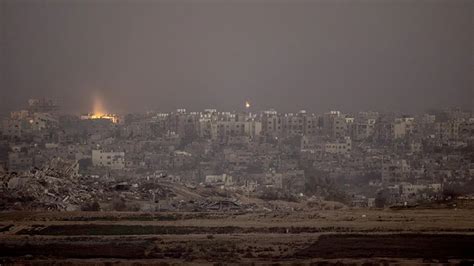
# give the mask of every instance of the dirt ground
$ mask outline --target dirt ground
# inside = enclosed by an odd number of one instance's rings
[[[201,264],[226,263],[246,264],[257,263],[279,263],[283,264],[323,262],[331,264],[348,263],[358,264],[373,263],[470,263],[474,262],[474,210],[437,209],[431,210],[353,210],[306,212],[218,213],[160,213],[60,212],[55,213],[9,212],[0,212],[0,263],[46,264],[171,264],[178,263]]]

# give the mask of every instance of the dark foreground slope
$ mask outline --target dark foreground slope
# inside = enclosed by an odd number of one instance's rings
[[[0,213],[0,252],[1,262],[40,263],[123,263],[212,263],[219,262],[252,263],[278,262],[282,263],[339,262],[373,263],[388,262],[398,263],[445,262],[457,263],[474,261],[474,212],[467,210],[429,210],[377,211],[350,210],[346,211],[328,211],[316,213],[190,213],[186,214],[178,213],[151,214],[139,213]]]

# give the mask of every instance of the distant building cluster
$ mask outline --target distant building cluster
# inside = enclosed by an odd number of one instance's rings
[[[62,114],[56,104],[49,100],[29,100],[26,110],[14,111],[1,122],[0,165],[3,173],[20,172],[42,167],[56,157],[78,163],[78,175],[84,177],[120,180],[139,188],[141,182],[158,179],[191,187],[202,186],[264,199],[294,199],[300,198],[339,201],[354,207],[371,207],[434,201],[446,196],[474,194],[474,118],[472,112],[455,109],[438,110],[414,116],[404,114],[369,112],[346,113],[335,111],[317,114],[300,111],[296,113],[283,113],[273,110],[251,113],[247,102],[245,112],[221,112],[214,109],[207,109],[201,112],[187,112],[184,108],[168,113],[152,112],[137,114],[95,116],[91,114],[79,116]],[[141,200],[143,196],[135,195],[134,199]]]

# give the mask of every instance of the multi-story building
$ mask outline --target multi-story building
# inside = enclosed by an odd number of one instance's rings
[[[447,121],[445,122],[439,122],[435,123],[435,134],[437,138],[437,139],[444,140],[453,140],[458,139],[459,135],[460,124],[462,124],[458,121]]]
[[[116,152],[112,151],[108,152],[100,150],[92,150],[92,163],[94,166],[98,166],[107,167],[111,169],[124,169],[125,167],[125,152]]]
[[[283,122],[282,115],[278,114],[276,110],[270,109],[272,110],[264,111],[261,116],[262,128],[262,133],[267,136],[276,136],[280,135],[283,131]]]
[[[404,117],[400,118],[396,118],[393,124],[392,130],[393,129],[392,135],[394,139],[399,139],[411,134],[414,132],[415,125],[415,121],[413,117]]]
[[[328,153],[337,154],[345,154],[349,153],[352,149],[352,142],[350,138],[351,137],[345,137],[344,138],[336,140],[335,142],[331,142],[325,143],[324,147],[324,151]]]
[[[406,160],[392,160],[388,162],[384,162],[382,165],[382,182],[385,183],[393,183],[406,181],[409,176],[410,172],[410,166]]]
[[[351,135],[352,139],[357,140],[357,141],[364,140],[368,138],[374,134],[375,128],[376,118],[378,117],[378,113],[370,112],[360,112],[356,118],[354,119],[354,123],[352,124]]]

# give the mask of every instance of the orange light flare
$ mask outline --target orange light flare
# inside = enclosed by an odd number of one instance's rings
[[[106,115],[106,112],[101,99],[98,95],[95,95],[93,101],[93,113],[91,117],[91,118],[96,119],[101,118]]]
[[[117,116],[114,114],[108,114],[105,108],[100,96],[96,94],[93,99],[93,113],[89,116],[91,120],[92,119],[106,119],[110,120],[114,123],[117,123]]]

